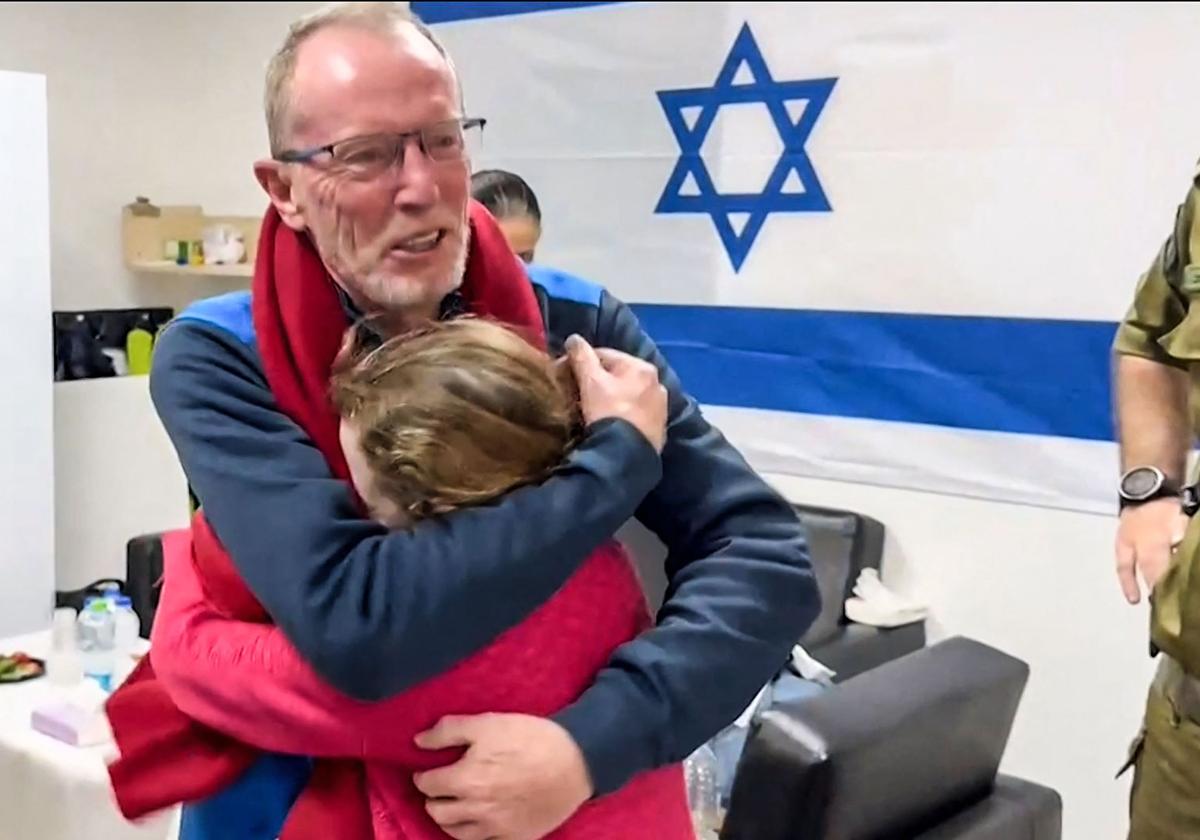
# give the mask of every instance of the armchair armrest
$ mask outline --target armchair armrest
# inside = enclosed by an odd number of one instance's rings
[[[1029,671],[1028,664],[971,639],[953,638],[880,666],[801,702],[780,704],[765,712],[752,728],[735,776],[729,810],[721,834],[722,840],[803,840],[814,837],[838,840],[872,837],[915,837],[988,796],[992,789]]]
[[[1029,781],[999,774],[990,795],[947,819],[939,825],[918,835],[914,840],[1007,840],[1018,837],[1034,840],[1060,840],[1062,833],[1062,798],[1055,790]]]

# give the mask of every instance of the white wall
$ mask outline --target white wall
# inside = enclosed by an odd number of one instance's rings
[[[173,449],[150,401],[147,377],[124,377],[55,383],[55,467],[57,586],[61,589],[75,589],[104,577],[124,578],[125,545],[131,536],[187,525],[189,515],[186,482]]]
[[[212,213],[258,215],[266,206],[250,166],[267,149],[260,104],[264,65],[295,17],[320,3],[0,3],[0,69],[44,73],[48,92],[52,297],[55,310],[165,305],[177,308],[194,299],[245,285],[245,281],[133,277],[123,266],[120,242],[120,207],[142,194],[161,204],[199,204]],[[149,405],[144,382],[61,383],[55,390],[54,446],[59,455],[54,484],[57,507],[57,575],[59,587],[76,587],[100,577],[124,575],[124,541],[137,533],[187,522],[183,479]],[[37,352],[49,347],[49,317],[35,319]],[[48,356],[30,366],[49,393],[52,366]],[[48,461],[38,486],[48,489]]]
[[[996,503],[917,492],[767,474],[769,479],[791,500],[857,510],[881,520],[887,527],[884,582],[900,592],[924,600],[932,606],[931,641],[951,635],[967,635],[1027,661],[1032,671],[1013,731],[1003,770],[1056,788],[1063,796],[1066,840],[1117,840],[1124,837],[1129,776],[1113,780],[1138,725],[1152,670],[1146,647],[1148,617],[1144,605],[1132,608],[1123,601],[1113,572],[1112,543],[1116,521],[1112,517]]]
[[[46,626],[53,604],[53,493],[50,480],[53,473],[51,363],[47,331],[50,321],[47,160],[45,79],[37,75],[0,72],[0,216],[0,391],[4,396],[0,408],[0,568],[4,585],[0,589],[0,637]]]

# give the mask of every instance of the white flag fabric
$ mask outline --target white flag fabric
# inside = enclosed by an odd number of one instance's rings
[[[1135,8],[1132,4],[466,3],[414,2],[412,6],[448,46],[464,85],[466,111],[489,119],[477,168],[509,168],[529,181],[543,205],[545,237],[538,260],[604,285],[629,303],[711,419],[763,470],[1098,512],[1115,511],[1116,457],[1109,386],[1110,340],[1138,279],[1166,235],[1200,149],[1200,110],[1185,106],[1194,99],[1192,33],[1200,23],[1200,10],[1188,4]]]

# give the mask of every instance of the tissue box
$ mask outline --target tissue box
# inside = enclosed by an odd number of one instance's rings
[[[111,739],[111,733],[101,708],[84,705],[68,700],[56,700],[34,709],[31,719],[32,729],[55,739],[76,747],[87,747],[102,744]]]

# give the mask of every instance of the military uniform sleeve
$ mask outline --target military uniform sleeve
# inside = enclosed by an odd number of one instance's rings
[[[1137,356],[1182,369],[1186,367],[1186,362],[1170,352],[1166,338],[1181,325],[1187,315],[1188,299],[1185,293],[1185,278],[1200,231],[1195,230],[1200,191],[1194,181],[1185,199],[1178,207],[1173,228],[1148,270],[1140,277],[1131,306],[1119,326],[1114,341],[1114,351],[1120,354]]]

